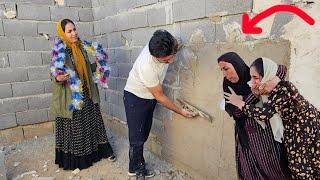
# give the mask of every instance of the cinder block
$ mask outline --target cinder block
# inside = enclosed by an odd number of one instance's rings
[[[194,19],[201,18],[205,17],[205,8],[206,10],[205,4],[205,0],[187,0],[189,1],[179,0],[181,1],[177,1],[173,2],[173,16],[174,22],[175,22]]]
[[[149,26],[148,25],[147,13],[145,11],[143,12],[134,12],[129,14],[129,27],[132,28],[136,28]]]
[[[236,23],[239,24],[239,30],[241,30],[241,25],[242,19],[241,15],[237,15],[235,16],[231,16],[229,17],[221,23],[216,25],[216,34],[215,41],[225,42],[226,40],[226,33],[223,27],[224,26],[230,24]]]
[[[23,1],[29,4],[45,5],[54,5],[55,4],[55,0],[29,0],[25,1],[27,0],[22,0]],[[19,0],[17,2],[20,2],[21,0],[19,1]]]
[[[116,105],[120,105],[119,99],[119,95],[121,95],[116,91],[112,91],[108,94],[110,99],[110,103]]]
[[[21,51],[18,51],[14,52],[10,52],[8,53],[10,65],[12,67],[20,67],[33,66],[42,65],[41,53],[39,52],[29,52]]]
[[[100,97],[100,101],[105,101],[105,97],[106,89],[105,89],[100,86],[98,86],[99,96]]]
[[[49,75],[50,72],[48,66],[39,66],[37,67],[33,67],[28,69],[28,74],[29,80],[45,80],[49,79],[50,76]]]
[[[76,26],[78,34],[80,37],[83,36],[92,36],[94,35],[93,24],[94,23],[88,22],[84,23],[76,23]]]
[[[48,109],[39,109],[37,110],[30,110],[21,112],[17,112],[16,114],[17,122],[18,125],[27,125],[39,123],[48,121],[49,120],[48,115]]]
[[[110,70],[111,73],[109,74],[113,77],[118,77],[119,75],[118,68],[117,64],[110,64],[111,72]]]
[[[131,63],[134,63],[142,51],[143,49],[143,47],[139,47],[141,48],[133,48],[131,51],[131,57],[130,60],[131,58]]]
[[[109,89],[107,89],[106,92],[105,97],[105,101],[108,103],[110,103],[111,99],[110,101],[111,96],[114,91]]]
[[[24,111],[28,109],[28,105],[27,100],[26,98],[5,98],[7,99],[2,99],[0,102],[0,114],[7,114],[22,111]]]
[[[110,33],[108,36],[108,44],[109,48],[116,47],[120,47],[125,45],[125,44],[122,40],[121,33],[119,32],[113,32],[115,33]]]
[[[0,84],[0,99],[5,98],[12,97],[12,91],[11,84],[7,83],[3,84]]]
[[[129,49],[115,49],[115,53],[113,59],[115,62],[120,63],[128,63],[132,61],[130,59],[131,55],[131,50]]]
[[[41,81],[26,81],[28,82],[12,83],[12,89],[14,98],[15,97],[31,95],[35,95],[39,94],[44,93],[44,89],[43,82]]]
[[[8,54],[6,54],[8,53],[0,52],[0,68],[5,68],[9,67],[10,63],[9,65]]]
[[[42,63],[43,65],[47,65],[48,66],[52,59],[52,56],[50,52],[42,52],[41,55]]]
[[[50,108],[49,107],[51,103],[52,95],[53,94],[43,94],[39,95],[30,97],[28,97],[28,100],[29,110],[38,109]]]
[[[102,33],[102,23],[103,25],[102,21],[104,20],[100,20],[98,21],[94,21],[93,23],[94,31],[94,35],[101,35]]]
[[[80,21],[85,22],[92,22],[94,20],[93,13],[92,9],[90,8],[82,8],[84,9],[80,9],[79,12],[79,17]]]
[[[166,7],[163,7],[159,8],[154,8],[147,11],[148,22],[150,26],[156,26],[168,24],[172,24],[172,8]]]
[[[51,36],[56,36],[56,24],[52,22],[38,22],[38,33],[41,34],[39,33],[49,34]]]
[[[130,72],[133,66],[131,63],[118,63],[120,64],[116,64],[118,65],[119,77],[127,78],[129,76],[129,72]]]
[[[206,19],[207,20],[193,21],[189,22],[185,22],[181,23],[181,35],[180,35],[182,42],[189,42],[190,39],[193,34],[200,30],[201,32],[202,30],[205,40],[205,42],[214,42],[215,40],[215,23],[211,21]]]
[[[24,46],[23,42],[22,37],[6,37],[0,36],[0,51],[15,51],[24,50]]]
[[[51,80],[45,80],[47,81],[43,81],[44,85],[44,92],[47,93],[51,93],[52,91],[52,84]]]
[[[253,0],[210,0],[209,1],[207,0],[206,3],[206,8],[205,6],[206,14],[207,16],[222,15],[239,14],[245,12],[250,12],[253,2]]]
[[[16,127],[17,125],[16,120],[15,113],[11,113],[7,114],[0,114],[0,130],[9,128]]]
[[[65,2],[66,6],[73,7],[78,7],[91,8],[92,6],[91,0],[65,0]]]
[[[60,20],[64,18],[66,18],[70,19],[74,21],[79,21],[78,10],[79,10],[78,8],[62,7],[50,7],[51,15],[51,19],[52,21],[56,21]]]
[[[26,81],[28,80],[27,69],[23,68],[0,68],[0,83],[4,83],[17,82]]]
[[[102,36],[97,36],[95,37],[95,41],[99,42],[103,47],[103,48],[107,48],[108,47],[107,40],[107,35],[100,35]]]
[[[124,30],[126,30],[130,28],[130,25],[133,25],[133,23],[130,24],[130,20],[132,19],[129,19],[131,15],[132,15],[134,14],[124,13],[126,14],[121,14],[116,16],[115,18],[116,28],[117,31]]]
[[[108,63],[111,64],[116,63],[115,59],[114,61],[115,53],[115,49],[107,49],[108,59]]]
[[[103,8],[105,12],[104,13],[104,17],[112,16],[118,13],[117,4],[118,0],[106,0],[108,1],[104,1],[100,2],[104,8]]]
[[[118,78],[117,81],[117,91],[122,92],[123,92],[124,88],[126,84],[127,79]]]
[[[24,37],[24,43],[26,52],[27,51],[48,51],[52,49],[53,43],[53,42],[48,40],[43,37]]]
[[[50,13],[49,6],[45,5],[29,4],[18,4],[17,8],[18,14],[17,12],[18,18],[19,19],[23,19],[36,20],[40,20],[45,21],[45,20],[49,21],[50,19]],[[40,1],[42,0],[38,0]]]
[[[118,105],[110,104],[110,114],[112,117],[116,117],[117,118],[120,120],[125,122],[126,120],[125,110],[124,107],[122,107]]]
[[[98,21],[104,19],[106,16],[105,12],[106,8],[107,7],[101,6],[93,8],[93,13],[94,21]]]
[[[134,29],[133,31],[133,35],[132,46],[145,46],[149,41],[152,36],[153,32],[154,34],[155,28],[140,28],[138,29]]]
[[[127,47],[131,47],[132,45],[133,34],[131,30],[127,30],[129,31],[122,31],[121,34],[122,41],[125,45]]]
[[[94,20],[96,21],[101,20],[107,17],[115,15],[117,13],[116,2],[115,0],[109,0],[107,1],[102,1],[105,3],[101,6],[99,6],[92,9],[93,11]]]
[[[109,89],[113,90],[117,90],[117,85],[118,87],[117,82],[117,78],[110,77],[108,83]]]
[[[101,101],[100,104],[100,109],[101,113],[110,114],[110,108],[109,104],[105,101]]]
[[[129,0],[117,0],[116,3],[116,5],[117,11],[121,13],[122,12],[126,12],[128,9],[133,8],[135,1]]]
[[[6,36],[36,36],[37,34],[37,24],[34,22],[30,21],[8,20],[4,20],[3,25],[4,23],[4,29]]]

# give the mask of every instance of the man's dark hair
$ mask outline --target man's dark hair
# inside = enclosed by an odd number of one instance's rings
[[[151,55],[158,58],[165,57],[176,53],[177,51],[178,45],[177,41],[168,31],[164,30],[158,30],[154,32],[149,42],[149,50]]]
[[[263,59],[261,58],[259,58],[257,59],[252,63],[250,67],[255,67],[256,70],[261,77],[264,77],[263,61]]]
[[[73,23],[71,24],[75,25],[73,21],[69,19],[63,19],[61,22],[61,26],[63,31],[65,32],[65,26],[69,23]]]

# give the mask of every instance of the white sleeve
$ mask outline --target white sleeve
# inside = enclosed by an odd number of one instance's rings
[[[156,71],[151,67],[146,64],[147,65],[142,65],[138,68],[138,72],[141,80],[143,84],[147,87],[154,87],[158,85],[159,85],[160,81]]]

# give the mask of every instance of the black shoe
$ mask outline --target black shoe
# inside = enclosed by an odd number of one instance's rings
[[[111,162],[115,162],[116,160],[116,156],[115,155],[112,155],[106,159]]]
[[[136,172],[132,172],[128,171],[128,176],[136,176],[138,178],[139,175],[140,177],[141,175],[147,178],[150,178],[156,175],[155,174],[153,171],[149,170],[145,170],[144,173],[138,173],[138,176],[137,174]]]
[[[140,175],[136,175],[136,180],[145,180],[146,179],[144,175],[142,174],[138,174]]]

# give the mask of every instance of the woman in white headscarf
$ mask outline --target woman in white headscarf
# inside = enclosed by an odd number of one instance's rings
[[[234,105],[243,110],[244,113],[249,117],[262,121],[273,121],[273,127],[274,136],[281,139],[282,133],[281,123],[283,122],[284,128],[283,137],[287,153],[289,164],[293,179],[307,179],[313,180],[320,179],[320,112],[302,96],[291,82],[278,80],[274,74],[274,70],[277,66],[277,64],[266,58],[258,58],[252,63],[250,70],[251,82],[253,87],[261,87],[262,84],[267,84],[271,81],[276,81],[276,85],[272,90],[264,91],[268,98],[264,100],[261,107],[256,105],[248,104],[240,99],[239,96],[232,92],[226,95],[229,103]]]

